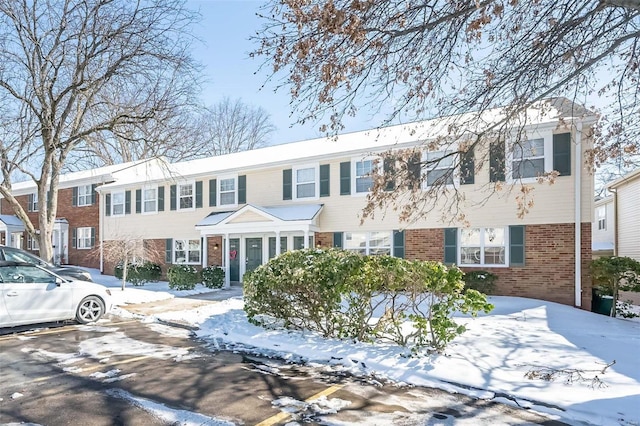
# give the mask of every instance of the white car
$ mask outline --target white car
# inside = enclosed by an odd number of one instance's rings
[[[95,283],[63,278],[37,265],[20,262],[0,261],[0,327],[10,327],[29,324],[76,319],[79,323],[84,324],[98,320],[111,309],[111,292],[105,287]]]

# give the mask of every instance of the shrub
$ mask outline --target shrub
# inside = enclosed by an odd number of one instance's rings
[[[497,275],[494,274],[487,271],[471,271],[464,274],[465,289],[473,289],[485,294],[492,294],[494,290],[495,286],[495,282],[497,279]]]
[[[161,276],[161,269],[160,265],[146,261],[142,263],[129,263],[127,270],[127,281],[137,286],[143,285],[148,282],[154,282],[159,280]],[[122,279],[123,275],[123,263],[121,262],[114,267],[114,276],[119,279]]]
[[[169,283],[169,288],[177,290],[192,290],[199,281],[199,275],[198,271],[194,266],[188,265],[172,265],[167,272],[167,276]]]
[[[410,261],[389,256],[361,256],[352,252],[335,249],[310,249],[287,252],[256,269],[244,278],[245,309],[250,322],[267,327],[280,326],[292,329],[312,330],[326,337],[351,338],[363,341],[388,340],[410,348],[414,353],[425,347],[440,350],[465,329],[453,321],[452,316],[455,311],[475,315],[480,311],[489,312],[493,307],[486,302],[486,297],[473,289],[464,290],[463,274],[457,267],[449,268],[438,262]]]
[[[628,257],[606,256],[593,261],[590,266],[595,292],[599,295],[609,295],[613,296],[613,302],[610,316],[616,316],[618,303],[618,295],[619,291],[629,291],[640,292],[640,262]],[[613,309],[614,305],[617,309]]]
[[[224,281],[225,274],[223,269],[217,266],[209,266],[204,268],[203,268],[201,272],[202,282],[206,287],[211,288],[222,288]]]

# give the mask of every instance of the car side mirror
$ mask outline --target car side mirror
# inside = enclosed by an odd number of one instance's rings
[[[63,282],[63,279],[58,277],[57,278],[56,276],[55,281],[56,286],[60,287]]]

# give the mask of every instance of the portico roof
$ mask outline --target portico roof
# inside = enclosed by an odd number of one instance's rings
[[[303,204],[287,206],[257,206],[248,204],[235,211],[219,212],[213,212],[196,224],[195,228],[205,235],[231,233],[248,233],[269,231],[273,232],[298,231],[314,231],[317,226],[318,217],[323,208],[323,204]]]
[[[13,232],[23,232],[25,229],[23,222],[15,215],[0,215],[0,231],[4,231],[12,233]]]

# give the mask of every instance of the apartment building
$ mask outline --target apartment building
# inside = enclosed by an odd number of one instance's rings
[[[439,119],[281,145],[227,155],[171,164],[158,159],[99,172],[73,185],[65,179],[58,217],[69,222],[69,262],[99,268],[109,275],[115,266],[102,257],[98,263],[84,261],[81,250],[118,240],[138,241],[164,254],[162,265],[187,264],[198,266],[219,265],[225,269],[227,286],[231,281],[242,281],[243,275],[283,251],[311,247],[339,247],[365,254],[388,254],[409,259],[436,260],[460,266],[465,271],[481,269],[497,274],[497,294],[543,299],[588,309],[592,293],[587,266],[591,258],[591,225],[593,214],[593,178],[584,167],[584,153],[592,145],[591,128],[597,117],[583,109],[578,110],[558,102],[549,107],[529,110],[519,130],[527,134],[516,147],[508,134],[504,140],[481,140],[470,154],[471,164],[463,173],[446,160],[425,171],[428,185],[432,176],[449,176],[446,186],[463,194],[464,221],[458,222],[442,205],[435,205],[432,214],[410,223],[400,222],[398,212],[389,210],[361,223],[361,215],[380,154],[388,150],[421,147],[423,159],[441,156],[446,150],[458,148],[446,137],[450,121]],[[96,212],[86,224],[75,213],[73,188],[94,183]],[[533,197],[526,215],[520,216],[518,205],[523,183]],[[553,184],[537,182],[539,174],[557,171]],[[473,158],[487,158],[491,161],[473,163]],[[491,115],[483,121],[491,124]]]

